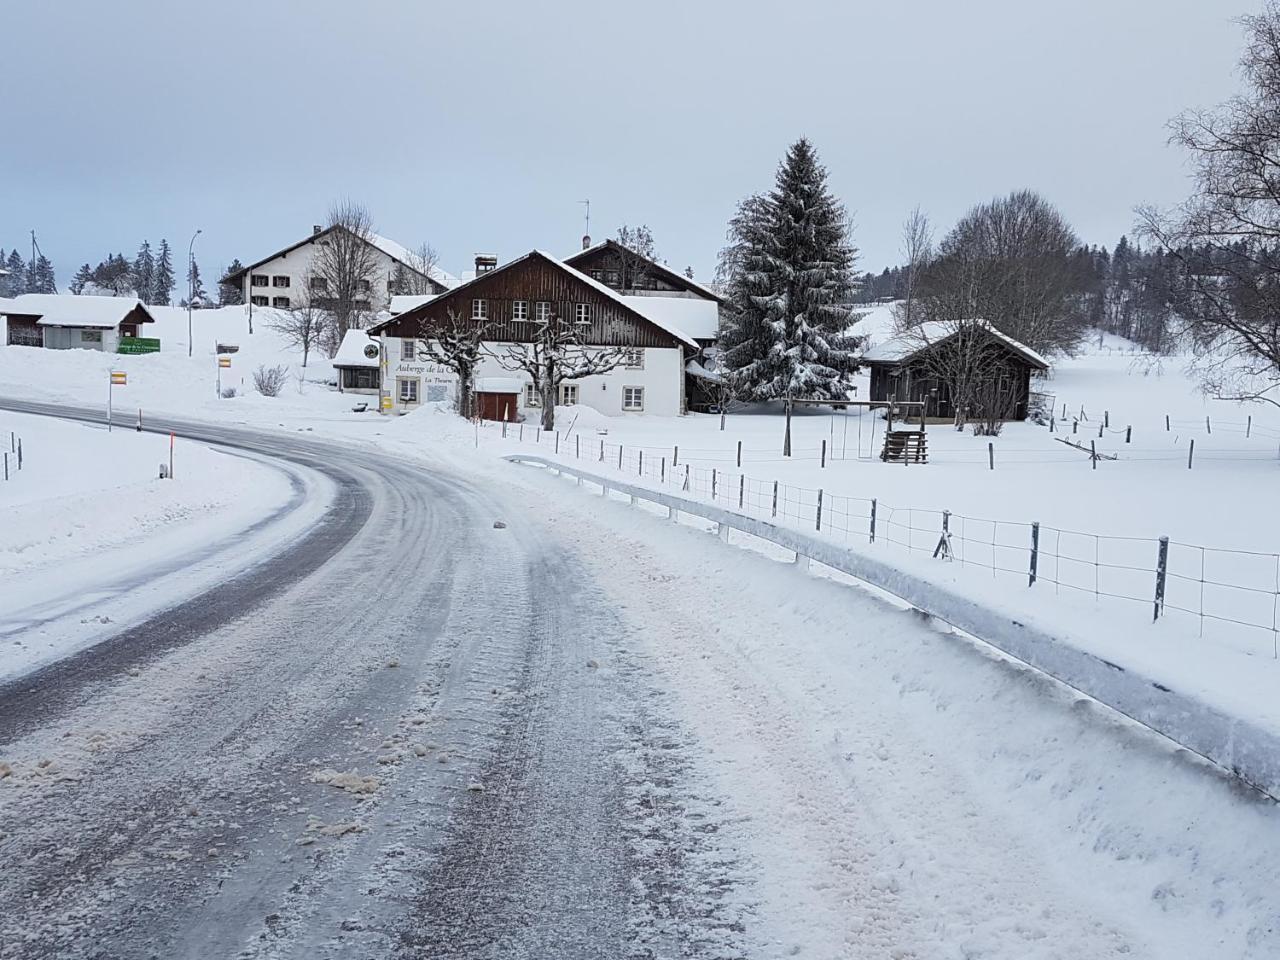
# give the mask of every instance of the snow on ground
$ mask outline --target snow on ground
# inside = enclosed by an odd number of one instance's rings
[[[301,497],[296,477],[255,460],[183,440],[174,441],[174,479],[159,480],[159,465],[169,462],[169,437],[17,414],[0,410],[0,437],[5,451],[22,439],[23,468],[16,470],[16,454],[11,454],[9,481],[0,480],[0,655],[0,677],[18,674],[87,645],[148,609],[168,605],[270,551],[282,536],[295,536],[304,517],[291,517],[286,529],[248,532]],[[313,486],[314,499],[304,513],[312,517],[328,502],[325,488]]]

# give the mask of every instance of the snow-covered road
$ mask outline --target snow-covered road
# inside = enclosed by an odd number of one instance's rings
[[[0,693],[0,958],[175,957],[586,957],[1263,958],[1279,953],[1280,823],[1275,807],[1094,704],[874,597],[594,496],[548,474],[439,447],[415,458],[295,436],[192,426],[191,434],[279,456],[330,478],[335,499],[311,531],[262,566]]]

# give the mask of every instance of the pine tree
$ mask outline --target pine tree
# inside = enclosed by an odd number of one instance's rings
[[[88,263],[84,263],[79,269],[69,286],[69,289],[72,294],[78,295],[82,294],[85,288],[86,284],[92,282],[93,278],[93,271]]]
[[[203,304],[206,298],[197,262],[193,257],[189,263],[188,278],[189,299],[192,305],[197,307]]]
[[[131,270],[131,284],[136,296],[145,302],[154,286],[155,276],[155,261],[148,241],[143,241],[135,258]]]
[[[40,254],[38,259],[27,264],[25,284],[26,292],[30,293],[51,294],[56,293],[56,283],[52,264],[45,255]]]
[[[225,281],[228,276],[242,272],[244,268],[237,257],[221,274],[222,278],[219,282],[219,305],[223,306],[244,304],[242,287],[236,282],[229,283]]]
[[[10,280],[7,270],[6,261],[6,256],[3,248],[0,248],[0,298],[7,298],[12,296]]]
[[[847,399],[848,378],[856,369],[857,338],[848,335],[856,251],[847,239],[847,214],[826,186],[826,174],[811,144],[804,138],[792,145],[777,172],[775,186],[769,194],[745,200],[730,226],[731,246],[726,250],[729,316],[725,338],[725,363],[745,400]]]
[[[158,255],[155,261],[155,270],[153,280],[153,285],[148,296],[144,298],[148,304],[161,305],[170,305],[175,282],[172,264],[172,255],[166,239],[162,239]]]
[[[5,266],[9,273],[8,280],[11,297],[16,297],[28,292],[26,283],[27,271],[27,266],[18,250],[14,249],[10,253]]]

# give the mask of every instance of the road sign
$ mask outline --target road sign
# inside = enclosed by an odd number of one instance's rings
[[[392,409],[393,405],[393,401],[391,396],[383,396],[381,399],[381,408],[384,410]]]
[[[228,356],[218,356],[218,366],[221,368],[231,368],[231,358]]]
[[[110,381],[111,385],[127,385],[127,372],[123,371],[111,371],[110,376]]]

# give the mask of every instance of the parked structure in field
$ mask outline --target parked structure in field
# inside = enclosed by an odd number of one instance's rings
[[[343,392],[378,396],[381,382],[381,346],[379,341],[371,337],[364,330],[349,330],[345,335],[336,354],[331,362],[337,374],[338,390]]]
[[[870,401],[923,402],[928,418],[952,419],[959,413],[969,419],[987,417],[1004,420],[1023,420],[1027,418],[1031,375],[1047,371],[1050,365],[1040,354],[1001,332],[982,319],[951,322],[929,322],[888,339],[868,350],[862,359],[870,368]]]
[[[0,310],[6,318],[6,344],[62,349],[80,348],[108,352],[153,352],[159,348],[158,341],[145,339],[145,349],[139,346],[145,325],[156,320],[142,302],[135,298],[57,294],[24,294],[0,303]]]
[[[512,345],[536,343],[539,326],[555,321],[572,323],[587,350],[627,349],[626,362],[608,372],[561,383],[557,403],[584,404],[611,416],[637,412],[677,415],[685,411],[685,366],[701,350],[697,340],[666,320],[664,310],[642,311],[638,302],[547,253],[536,250],[502,266],[489,266],[473,279],[373,326],[368,333],[379,338],[386,361],[382,386],[396,412],[408,412],[423,403],[450,399],[456,395],[457,379],[455,372],[423,356],[420,343],[424,330],[460,320],[487,329],[485,354],[476,371],[477,404],[489,405],[495,419],[511,419],[540,404],[528,375],[506,369],[493,357]],[[513,394],[518,402],[517,411],[504,410]]]
[[[222,278],[221,282],[241,288],[245,303],[251,306],[287,309],[298,306],[304,297],[310,296],[314,304],[322,306],[327,293],[327,280],[314,274],[313,265],[318,246],[326,244],[331,233],[345,228],[338,226],[323,228],[316,225],[309,236]],[[373,279],[359,281],[362,287],[357,308],[374,314],[387,308],[396,289],[396,276],[407,271],[435,293],[441,293],[458,283],[457,279],[433,264],[425,263],[420,256],[396,242],[376,234],[367,237],[377,269]]]

